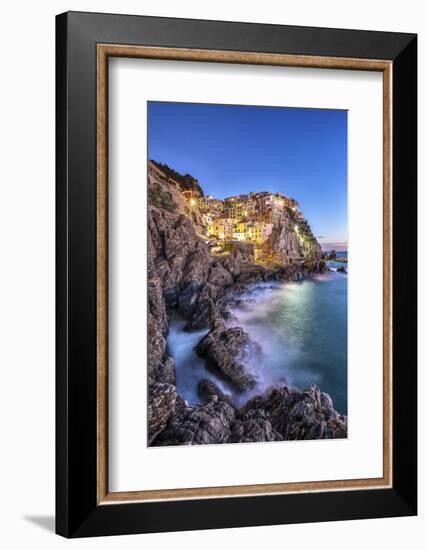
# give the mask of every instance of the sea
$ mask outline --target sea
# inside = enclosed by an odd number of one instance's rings
[[[332,270],[311,279],[295,282],[255,284],[249,287],[243,298],[243,306],[232,310],[232,317],[228,322],[228,326],[241,326],[259,346],[260,352],[245,361],[246,366],[256,377],[257,385],[250,393],[236,394],[227,382],[205,368],[205,362],[195,353],[195,346],[208,331],[184,332],[185,321],[178,318],[171,319],[167,341],[168,350],[175,360],[177,392],[192,405],[200,402],[197,390],[198,381],[205,378],[214,382],[239,405],[255,395],[262,393],[270,387],[285,384],[303,391],[313,383],[331,396],[335,408],[339,413],[347,414],[347,273],[336,272],[337,267],[344,266],[347,272],[349,264],[329,261],[327,266]],[[338,252],[337,256],[346,256],[346,252]]]

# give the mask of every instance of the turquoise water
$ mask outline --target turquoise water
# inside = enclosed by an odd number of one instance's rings
[[[243,308],[234,310],[237,321],[261,347],[261,355],[247,364],[258,380],[258,390],[262,391],[268,387],[282,382],[302,390],[314,383],[331,396],[335,407],[338,411],[346,414],[347,410],[347,274],[331,272],[313,279],[295,283],[288,283],[274,289],[262,290],[254,289],[253,301]]]
[[[257,379],[257,386],[251,393],[244,396],[233,396],[238,404],[276,384],[285,383],[302,391],[311,384],[315,384],[332,397],[335,408],[340,412],[347,414],[347,274],[328,272],[313,279],[294,283],[285,283],[274,286],[266,284],[252,287],[245,296],[245,305],[232,311],[233,317],[228,326],[242,326],[260,346],[262,352],[245,363]],[[199,401],[196,390],[198,381],[204,377],[219,383],[226,393],[233,394],[230,388],[213,374],[206,371],[203,361],[195,355],[194,347],[204,333],[183,333],[181,321],[171,322],[168,340],[168,347],[176,362],[177,388],[179,394],[193,404]],[[348,265],[329,261],[329,265],[333,270],[342,265],[348,270]]]

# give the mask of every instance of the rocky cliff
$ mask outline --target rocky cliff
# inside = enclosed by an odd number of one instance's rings
[[[293,280],[309,277],[325,268],[316,242],[301,241],[292,220],[272,235],[271,265],[254,264],[248,245],[235,244],[225,256],[212,256],[206,243],[200,235],[201,216],[196,206],[189,211],[189,204],[176,180],[172,182],[160,171],[159,166],[149,164],[148,185],[149,204],[148,213],[148,371],[149,393],[148,419],[149,441],[151,445],[214,443],[248,441],[270,441],[288,439],[346,437],[346,419],[334,411],[330,398],[314,387],[304,392],[298,392],[285,386],[253,399],[242,408],[235,407],[216,387],[207,382],[200,387],[201,405],[191,406],[176,393],[174,360],[169,354],[166,343],[169,315],[174,310],[187,321],[186,330],[205,328],[209,331],[196,347],[196,351],[205,361],[206,367],[228,383],[236,393],[243,394],[255,386],[255,380],[246,367],[246,359],[258,352],[257,347],[241,327],[226,327],[230,306],[249,283],[276,279]]]
[[[293,211],[289,210],[282,221],[274,226],[268,240],[264,244],[259,259],[267,265],[275,266],[278,268],[292,264],[301,261],[318,261],[322,259],[322,252],[321,247],[314,236],[308,223],[304,220],[298,219]]]
[[[165,164],[157,162],[154,160],[149,160],[149,177],[151,172],[155,172],[162,177],[173,184],[177,184],[182,192],[190,191],[194,195],[200,197],[204,196],[203,190],[199,184],[198,180],[189,174],[181,174]]]

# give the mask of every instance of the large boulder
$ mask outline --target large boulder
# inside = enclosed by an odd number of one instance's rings
[[[286,440],[321,439],[330,438],[347,438],[347,418],[334,411],[331,399],[327,394],[323,394],[316,385],[311,387],[302,392],[295,390],[274,390],[266,399],[266,405],[272,425]]]
[[[207,280],[212,261],[209,251],[205,243],[196,235],[194,227],[190,219],[184,215],[174,215],[167,211],[153,207],[149,207],[149,234],[148,238],[149,260],[156,270],[164,289],[174,286],[181,282],[203,282]]]
[[[235,418],[235,412],[233,407],[225,401],[219,400],[217,396],[213,396],[208,403],[202,406],[189,406],[186,401],[180,400],[176,408],[175,414],[171,417],[165,428],[151,444],[155,446],[172,445],[185,445],[218,444],[225,443],[229,441],[231,433],[231,427]]]
[[[234,423],[230,440],[231,443],[260,442],[280,441],[284,440],[280,433],[273,428],[266,411],[261,409],[257,409],[242,416]]]
[[[300,257],[300,245],[298,236],[294,229],[294,225],[288,218],[284,222],[278,225],[274,226],[267,243],[268,253],[272,255],[272,261],[276,262],[280,265],[287,265],[291,259]]]
[[[149,351],[148,356],[148,375],[149,383],[157,381],[160,373],[162,379],[162,370],[164,362],[164,358],[166,347],[166,336],[168,325],[164,302],[161,282],[158,277],[154,276],[148,279],[148,347]]]
[[[201,398],[205,403],[209,401],[213,396],[217,396],[219,400],[225,401],[233,406],[232,398],[225,394],[224,394],[217,384],[210,380],[206,379],[203,379],[198,382],[198,393]]]
[[[186,330],[195,330],[212,327],[215,323],[220,321],[221,316],[217,306],[217,297],[219,293],[218,287],[208,283],[198,283],[193,281],[184,286],[179,294],[177,302],[177,310],[188,322],[186,326]]]
[[[175,386],[171,384],[156,383],[149,386],[149,392],[147,415],[148,413],[148,423],[149,445],[157,435],[160,432],[165,428],[168,420],[174,412],[176,403],[177,395]]]
[[[220,262],[214,261],[211,266],[208,274],[207,281],[213,285],[220,287],[226,286],[232,284],[234,281],[232,273]]]
[[[241,392],[247,391],[255,386],[256,381],[254,376],[248,372],[243,362],[248,354],[250,343],[248,335],[241,327],[230,328],[226,329],[223,323],[218,323],[199,343],[196,348],[198,355],[204,358],[207,366],[233,385],[236,391]]]

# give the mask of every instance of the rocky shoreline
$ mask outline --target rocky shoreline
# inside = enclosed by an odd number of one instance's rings
[[[235,443],[342,438],[347,438],[347,418],[335,411],[330,397],[314,385],[302,392],[284,386],[270,389],[262,395],[253,398],[240,408],[236,408],[227,396],[223,395],[217,386],[211,382],[204,380],[200,383],[200,393],[206,396],[203,405],[191,406],[176,393],[173,385],[157,384],[152,388],[151,401],[151,420],[156,419],[157,423],[150,433],[150,446]]]
[[[197,354],[205,360],[206,368],[223,380],[237,393],[243,396],[256,385],[256,380],[246,367],[246,358],[258,352],[257,345],[241,327],[229,327],[230,308],[239,305],[242,295],[250,284],[273,281],[296,281],[311,277],[327,269],[317,240],[305,242],[304,257],[299,261],[291,259],[283,252],[298,249],[297,235],[283,226],[273,235],[268,265],[254,262],[250,247],[239,243],[225,256],[212,256],[206,242],[196,233],[194,224],[181,208],[179,195],[171,192],[176,208],[172,210],[154,202],[149,205],[148,266],[148,320],[149,334],[148,381],[148,419],[149,445],[211,444],[300,439],[338,438],[347,437],[347,418],[335,411],[330,397],[313,386],[302,392],[285,386],[271,388],[238,407],[212,382],[203,379],[199,385],[200,405],[190,405],[176,392],[174,359],[170,356],[166,343],[169,321],[172,312],[176,312],[186,320],[185,330],[209,330],[196,347]],[[149,178],[149,187],[163,183]],[[280,256],[281,266],[274,263]]]

